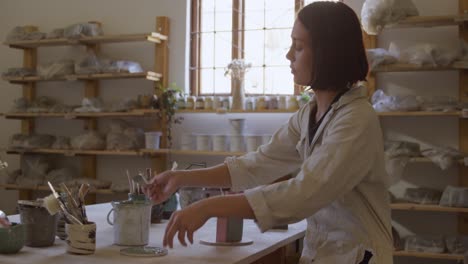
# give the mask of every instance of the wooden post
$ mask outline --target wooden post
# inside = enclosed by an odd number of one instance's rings
[[[81,172],[83,177],[94,179],[98,178],[97,177],[97,157],[94,155],[90,155],[88,156],[84,156],[81,158],[82,170]],[[89,98],[94,98],[99,96],[99,80],[86,80],[85,83],[84,93],[84,97]],[[87,131],[93,131],[97,130],[97,123],[96,119],[89,118],[84,120],[84,129]],[[100,49],[100,45],[94,44],[86,47],[87,52],[93,52],[97,55]],[[86,204],[92,204],[96,203],[96,195],[92,194],[86,196]]]
[[[154,91],[158,98],[161,98],[162,92],[161,88],[167,88],[169,79],[168,72],[168,44],[169,38],[166,40],[164,40],[160,43],[155,43],[154,71],[163,74],[159,82],[155,82],[154,87]],[[163,109],[161,115],[162,118],[153,123],[152,130],[155,131],[162,131],[160,146],[162,148],[168,148],[167,129],[168,129],[166,116]],[[156,17],[156,32],[169,37],[169,17]],[[159,173],[166,170],[167,158],[164,154],[153,158],[152,163],[153,170]]]
[[[459,118],[459,150],[463,153],[468,153],[468,119],[464,118]],[[460,102],[467,103],[468,101],[468,69],[463,69],[459,71],[459,98]],[[459,233],[466,235],[468,234],[468,213],[459,214],[458,229]],[[463,187],[468,187],[468,167],[464,166],[460,166],[459,173],[459,185]],[[461,39],[468,41],[468,23],[466,22],[459,26],[459,34]],[[459,0],[459,14],[463,15],[468,12],[468,0]]]
[[[33,48],[28,49],[24,49],[23,66],[25,68],[37,69],[37,49]],[[23,85],[23,97],[26,101],[31,102],[35,99],[36,95],[36,82],[28,82]],[[30,119],[23,119],[21,122],[21,130],[22,134],[26,134],[28,135],[34,133],[34,119],[32,118]],[[19,190],[19,200],[32,200],[32,191],[28,190]],[[20,162],[22,164],[22,158]]]
[[[364,30],[363,33],[363,38],[365,49],[372,49],[377,48],[377,36],[373,35],[368,35]],[[368,93],[368,95],[370,98],[375,91],[376,89],[376,78],[375,74],[370,71],[369,70],[367,77]]]

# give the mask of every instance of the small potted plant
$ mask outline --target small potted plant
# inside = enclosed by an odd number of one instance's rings
[[[173,82],[170,87],[164,88],[160,88],[162,92],[161,91],[160,97],[156,101],[157,103],[152,107],[159,108],[160,112],[159,113],[159,117],[166,122],[168,146],[166,147],[171,148],[172,146],[172,124],[179,124],[183,121],[183,117],[175,117],[176,112],[177,108],[177,99],[183,95],[183,91],[178,87]]]

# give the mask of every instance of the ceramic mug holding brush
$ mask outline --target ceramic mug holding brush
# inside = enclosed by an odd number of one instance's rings
[[[58,220],[58,215],[50,215],[44,207],[42,207],[42,202],[19,200],[18,205],[21,222],[24,225],[26,237],[25,245],[32,247],[45,247],[52,246],[55,241],[56,231]]]
[[[67,253],[75,254],[80,255],[87,255],[94,254],[96,247],[96,224],[92,222],[87,222],[89,223],[83,225],[77,224],[66,224],[65,226],[66,232],[68,236],[66,240],[67,244]]]
[[[148,244],[149,240],[149,231],[151,223],[151,209],[152,205],[149,201],[145,202],[124,201],[122,202],[111,202],[113,208],[108,212],[107,219],[108,223],[113,226],[114,234],[114,244],[124,246],[143,246]],[[110,216],[113,211],[113,221],[111,221]]]

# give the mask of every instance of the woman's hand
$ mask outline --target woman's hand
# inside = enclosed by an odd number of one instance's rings
[[[144,192],[154,203],[159,204],[165,201],[180,187],[179,184],[178,178],[175,171],[166,171],[159,174],[154,177],[148,185],[144,187]]]
[[[193,233],[201,227],[210,217],[207,211],[205,210],[207,205],[206,206],[203,200],[190,205],[182,210],[174,211],[166,227],[165,233],[163,241],[163,246],[173,248],[173,239],[177,232],[178,238],[180,242],[183,246],[187,246],[185,239],[186,236],[191,244],[193,244]]]
[[[7,218],[0,218],[0,227],[7,227],[11,226],[11,224],[8,220]]]

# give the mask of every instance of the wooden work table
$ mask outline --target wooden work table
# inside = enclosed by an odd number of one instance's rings
[[[251,220],[244,220],[243,238],[253,239],[253,244],[245,246],[209,246],[200,244],[199,240],[209,238],[216,235],[216,222],[214,218],[210,219],[194,236],[194,244],[187,247],[180,245],[179,241],[175,240],[173,249],[169,249],[168,255],[157,258],[131,257],[120,255],[119,250],[125,247],[113,245],[113,227],[107,223],[106,216],[111,208],[110,203],[87,206],[88,218],[97,224],[97,241],[95,254],[84,256],[67,254],[65,242],[57,238],[53,247],[39,248],[23,247],[19,253],[12,255],[0,255],[0,264],[74,264],[97,263],[101,264],[170,263],[199,264],[213,263],[220,264],[268,263],[283,263],[286,246],[304,237],[306,225],[305,221],[290,225],[288,230],[274,230],[261,233],[255,223]],[[151,229],[149,246],[161,246],[164,232],[167,221],[159,224],[152,224]],[[10,216],[11,222],[19,222],[19,215]]]

